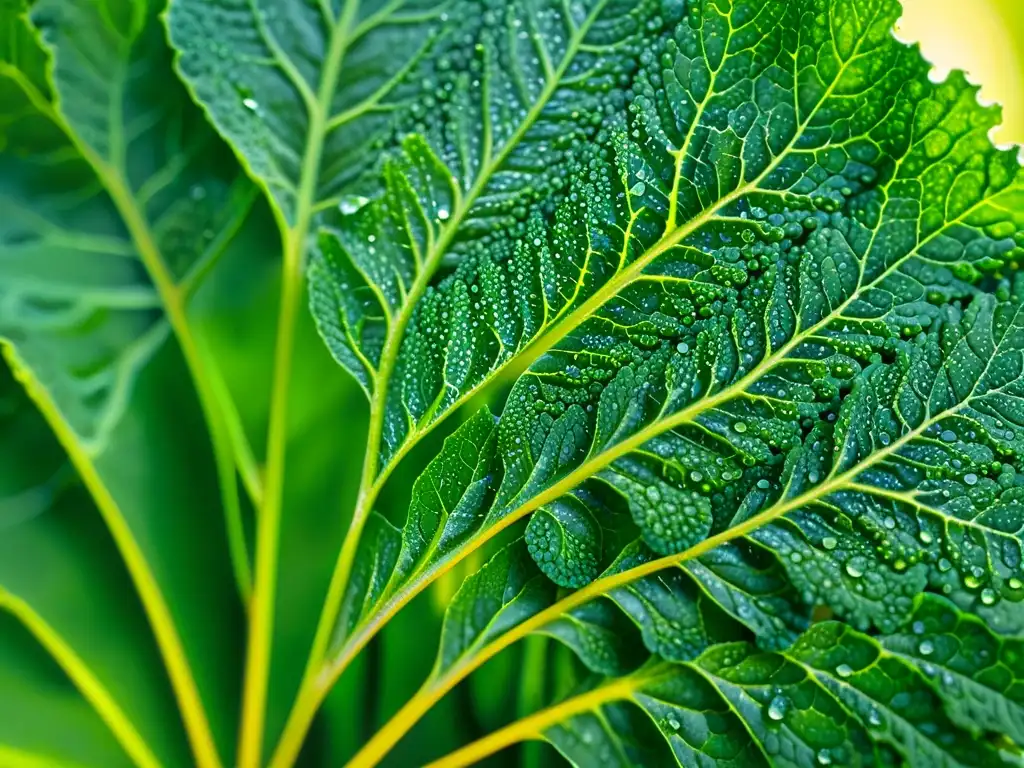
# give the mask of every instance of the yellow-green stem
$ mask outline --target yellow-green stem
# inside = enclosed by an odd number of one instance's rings
[[[0,590],[0,609],[8,612],[21,622],[63,670],[108,727],[131,760],[140,768],[159,768],[161,764],[139,733],[127,714],[89,668],[87,664],[52,626],[19,597]],[[4,760],[0,750],[0,765],[8,765]]]
[[[335,93],[349,39],[349,32],[358,12],[358,0],[349,0],[345,5],[341,18],[332,33],[315,102],[310,105],[308,134],[296,204],[294,223],[284,234],[284,262],[268,436],[263,502],[257,524],[256,571],[245,676],[239,744],[239,768],[258,768],[261,762],[269,681],[281,519],[283,500],[288,422],[287,418],[295,331],[302,284],[302,266],[316,200],[323,146],[327,131],[327,115]]]
[[[474,764],[512,745],[529,740],[541,739],[546,730],[574,716],[595,710],[609,703],[630,699],[637,689],[638,682],[628,677],[602,686],[586,693],[568,699],[527,716],[438,760],[429,763],[425,768],[459,768]]]
[[[281,517],[282,513],[288,424],[287,418],[295,331],[301,284],[301,254],[304,237],[294,236],[287,249],[283,274],[268,437],[267,465],[262,507],[257,521],[256,570],[253,597],[250,607],[250,627],[245,671],[242,714],[239,739],[239,765],[243,768],[257,768],[260,764],[265,720],[275,603]]]
[[[5,344],[3,349],[12,371],[36,405],[67,454],[84,485],[91,495],[124,560],[150,622],[173,688],[197,765],[201,768],[220,768],[221,764],[199,692],[170,610],[142,551],[117,503],[76,435],[46,389],[18,356],[13,347]]]

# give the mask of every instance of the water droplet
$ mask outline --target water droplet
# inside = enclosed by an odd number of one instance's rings
[[[768,711],[768,715],[771,720],[780,721],[784,718],[788,705],[786,698],[780,695],[775,695],[769,704]]]
[[[743,422],[736,422],[733,426],[734,431],[740,434],[746,433],[747,429],[747,425]]]
[[[349,195],[341,198],[338,205],[339,211],[345,215],[351,215],[357,212],[369,202],[369,199],[363,196],[355,195]]]
[[[852,675],[854,671],[850,665],[844,663],[837,666],[836,671],[837,675],[842,678],[846,678]]]
[[[245,98],[242,103],[244,107],[251,111],[255,111],[260,107],[257,101],[251,98]]]
[[[997,596],[994,590],[990,588],[986,588],[982,590],[980,597],[983,605],[992,605],[996,602]]]
[[[928,640],[925,640],[920,643],[919,648],[919,652],[923,655],[927,656],[934,652],[934,646],[932,642]]]
[[[837,539],[831,536],[823,537],[822,546],[827,550],[833,550],[837,547],[838,543]]]
[[[969,473],[964,476],[964,483],[969,486],[973,486],[977,484],[978,480],[977,474],[973,473]]]
[[[831,755],[827,749],[821,749],[817,754],[817,760],[820,765],[830,765],[832,761]]]
[[[632,195],[636,196],[640,196],[644,194],[646,190],[646,186],[644,182],[638,181],[629,191]]]
[[[444,208],[440,208],[437,212],[437,216],[439,220],[445,221],[449,218],[450,214],[448,210]]]
[[[860,578],[863,574],[863,569],[852,561],[846,564],[845,569],[849,576],[856,578]]]

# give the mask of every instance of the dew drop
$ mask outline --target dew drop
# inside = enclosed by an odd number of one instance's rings
[[[369,199],[363,196],[357,195],[350,195],[341,198],[338,205],[339,211],[345,215],[351,215],[356,213],[368,203]]]
[[[928,640],[923,640],[920,644],[918,649],[921,654],[927,656],[934,652],[934,646],[932,642]]]
[[[853,674],[853,670],[851,666],[845,663],[837,666],[836,673],[839,677],[843,678],[847,678]]]
[[[776,695],[769,703],[768,711],[768,715],[771,720],[780,721],[784,718],[788,705],[786,698],[780,695]]]

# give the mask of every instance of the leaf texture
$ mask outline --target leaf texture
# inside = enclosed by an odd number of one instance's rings
[[[469,345],[440,356],[422,333],[406,330],[423,298],[423,322],[434,313],[447,316],[447,300],[427,297],[431,284],[509,229],[526,232],[528,212],[562,188],[583,144],[597,132],[602,115],[623,100],[619,80],[627,77],[646,29],[662,23],[660,3],[592,0],[574,4],[510,2],[446,4],[348,4],[337,19],[329,8],[310,9],[300,28],[311,31],[325,57],[304,69],[295,37],[269,21],[292,12],[281,8],[225,8],[222,20],[198,3],[177,3],[171,13],[172,38],[182,52],[181,69],[223,132],[276,198],[287,222],[315,233],[309,273],[314,314],[332,352],[379,402],[382,422],[381,471],[488,374],[496,349],[474,349],[476,333],[461,337]],[[219,60],[217,39],[238,34],[274,64],[269,70]],[[289,82],[290,114],[305,114],[307,126],[276,125],[281,82]],[[452,19],[467,22],[455,33]],[[460,299],[468,309],[469,292]]]
[[[606,683],[591,694],[560,703],[549,711],[553,718],[564,712],[572,715],[544,734],[573,765],[687,765],[703,759],[717,765],[872,765],[889,764],[895,754],[911,765],[996,765],[1001,761],[995,749],[952,724],[942,712],[941,702],[920,671],[903,659],[889,655],[876,640],[832,621],[812,627],[788,651],[766,654],[740,642],[716,646],[687,664],[649,667],[621,681]]]
[[[169,53],[161,40],[157,4],[131,4],[121,27],[103,18],[101,10],[86,3],[48,2],[35,4],[32,19],[42,30],[42,39],[15,10],[5,11],[4,30],[11,38],[8,50],[0,51],[0,101],[5,115],[0,194],[3,257],[0,261],[0,334],[11,341],[51,391],[74,432],[91,453],[100,453],[126,407],[134,377],[169,336],[160,297],[147,272],[145,260],[159,258],[170,281],[186,283],[219,255],[247,213],[253,199],[251,186],[231,163],[220,162],[221,146],[181,87],[170,81],[162,90],[153,84],[168,79]]]
[[[544,572],[564,587],[581,587],[619,554],[595,535],[609,514],[627,512],[649,555],[692,560],[735,538],[775,561],[786,608],[778,626],[777,606],[760,608],[782,642],[820,604],[861,630],[900,627],[922,589],[934,590],[975,611],[1020,598],[1019,412],[1019,284],[986,290],[981,278],[1017,262],[1021,237],[1021,170],[1014,153],[994,149],[985,134],[999,120],[958,73],[934,84],[919,53],[891,37],[898,3],[796,2],[692,3],[677,22],[668,12],[631,73],[623,101],[588,144],[572,153],[570,177],[555,204],[528,211],[524,222],[483,240],[419,300],[399,354],[389,405],[418,398],[395,428],[385,418],[383,450],[400,445],[437,403],[453,403],[510,366],[537,358],[514,386],[496,430],[498,463],[487,474],[494,501],[485,509],[473,494],[475,542],[441,546],[432,557],[449,563],[516,520],[532,514],[526,541]],[[440,178],[439,159],[427,160],[430,138],[411,137],[385,173],[385,192],[362,207],[311,267],[315,312],[324,326],[353,329],[336,300],[320,305],[314,295],[357,297],[343,264],[388,262],[370,253],[414,253],[411,222],[433,218],[397,213],[426,177]],[[702,573],[727,610],[756,610],[749,593]],[[430,370],[478,370],[460,385]],[[417,590],[416,582],[399,574],[391,594]],[[408,354],[410,376],[398,375]]]

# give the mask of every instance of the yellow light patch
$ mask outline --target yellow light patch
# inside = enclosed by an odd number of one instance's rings
[[[993,136],[998,143],[1024,143],[1024,13],[1024,0],[904,0],[904,16],[897,25],[897,33],[902,40],[920,42],[923,55],[937,67],[937,76],[942,77],[951,69],[963,69],[971,82],[983,84],[980,97],[983,102],[997,102],[1003,105],[1004,125]]]

